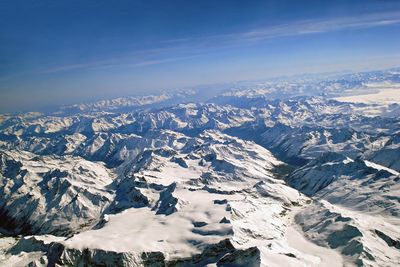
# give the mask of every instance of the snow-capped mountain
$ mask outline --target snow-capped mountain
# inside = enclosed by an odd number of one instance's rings
[[[400,81],[398,71],[390,70],[374,72],[317,77],[299,77],[287,81],[244,82],[227,85],[216,94],[196,102],[202,93],[198,91],[182,91],[149,96],[121,98],[65,107],[50,113],[5,114],[0,117],[0,266],[335,266],[397,266],[400,261],[400,207],[399,203],[400,177],[400,134],[399,104],[342,102],[334,99],[340,96],[365,92],[371,83],[393,84]]]
[[[1,191],[2,197],[0,205],[2,219],[0,223],[1,227],[12,234],[25,234],[29,233],[40,234],[50,233],[60,235],[67,235],[95,225],[100,215],[112,198],[112,192],[107,186],[113,182],[113,175],[101,164],[87,161],[80,158],[47,156],[43,157],[27,152],[13,151],[0,151],[2,176],[1,181],[2,186]]]
[[[331,152],[323,155],[313,160],[287,177],[288,184],[309,196],[313,196],[314,204],[299,213],[296,218],[309,238],[320,244],[323,244],[332,248],[341,250],[342,254],[352,258],[359,265],[396,265],[400,259],[400,254],[396,242],[400,237],[398,230],[400,226],[399,207],[400,173],[396,171],[371,162],[358,159],[353,160],[343,155]],[[383,251],[377,248],[389,246],[389,249]]]

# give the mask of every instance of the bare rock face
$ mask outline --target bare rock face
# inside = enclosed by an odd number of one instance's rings
[[[168,260],[162,252],[145,252],[141,253],[129,252],[118,252],[106,251],[98,249],[85,249],[81,250],[65,247],[62,243],[61,239],[55,242],[54,237],[40,238],[30,237],[20,239],[16,244],[9,249],[9,253],[13,255],[17,255],[23,252],[29,256],[25,261],[28,266],[80,266],[84,265],[93,266],[127,266],[201,266],[214,263],[218,266],[260,266],[260,251],[255,247],[243,250],[234,248],[231,242],[227,239],[212,245],[206,246],[201,254],[196,254],[191,257],[175,260]]]
[[[261,265],[260,252],[258,248],[256,247],[252,247],[244,250],[237,250],[230,254],[228,254],[223,257],[217,262],[217,266],[249,266],[254,267],[259,266]]]
[[[156,214],[162,214],[169,215],[179,210],[184,203],[184,202],[173,195],[173,191],[174,192],[176,187],[176,183],[173,183],[167,187],[160,193],[160,197],[155,206],[152,210],[156,210]]]
[[[137,208],[149,206],[149,199],[141,192],[133,178],[129,177],[124,179],[119,183],[115,192],[115,197],[113,201],[107,209],[107,213],[111,213],[114,214],[122,211],[129,208]]]

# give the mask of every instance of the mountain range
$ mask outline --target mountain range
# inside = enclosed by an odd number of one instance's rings
[[[127,97],[61,107],[51,111],[0,115],[0,266],[399,266],[400,257],[400,103],[365,103],[339,101],[337,97],[375,93],[381,84],[395,88],[400,83],[400,68],[373,72],[303,76],[286,79],[232,83],[215,90],[215,86],[136,97]]]

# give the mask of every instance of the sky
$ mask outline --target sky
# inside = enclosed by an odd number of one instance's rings
[[[161,90],[181,89],[198,85],[267,78],[284,75],[350,70],[358,71],[387,68],[400,66],[400,0],[333,0],[329,1],[295,0],[250,1],[220,0],[179,1],[125,0],[112,1],[96,0],[0,0],[0,112],[14,112],[26,110],[38,110],[49,106],[85,102],[108,98],[157,92]]]

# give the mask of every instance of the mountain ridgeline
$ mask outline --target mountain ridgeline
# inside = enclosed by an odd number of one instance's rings
[[[214,94],[210,90],[204,93],[196,89],[141,97],[130,97],[62,107],[51,112],[37,112],[0,115],[0,266],[399,266],[400,257],[400,103],[364,103],[342,102],[334,99],[350,93],[365,93],[366,85],[373,83],[399,84],[400,76],[398,68],[392,70],[342,75],[338,77],[303,78],[289,81],[235,83]]]

